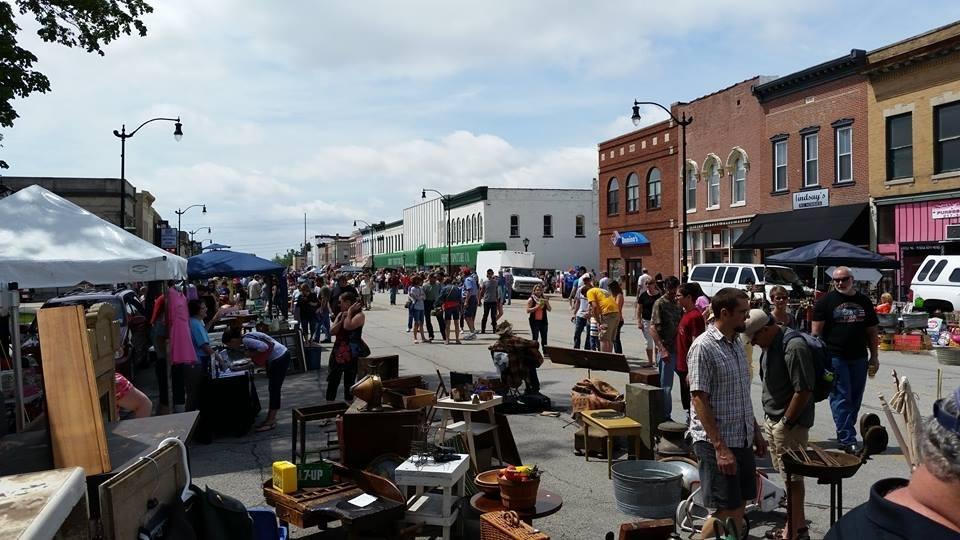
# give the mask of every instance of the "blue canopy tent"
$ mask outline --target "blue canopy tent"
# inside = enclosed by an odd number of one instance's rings
[[[843,266],[863,268],[888,269],[900,269],[900,262],[878,254],[835,239],[829,239],[803,246],[778,254],[767,257],[764,262],[778,264],[808,265],[825,267],[830,266]]]
[[[187,271],[189,279],[204,279],[216,277],[240,277],[258,274],[268,274],[272,273],[279,274],[284,271],[284,267],[268,260],[249,254],[220,249],[210,251],[188,258]]]
[[[230,249],[231,246],[221,244],[217,243],[213,243],[209,245],[201,248],[201,251],[218,250],[226,249]]]

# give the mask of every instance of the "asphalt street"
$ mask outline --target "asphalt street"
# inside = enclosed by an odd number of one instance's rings
[[[541,486],[562,495],[564,506],[557,514],[534,522],[554,539],[598,539],[633,518],[616,509],[611,481],[607,479],[606,461],[593,459],[588,462],[572,453],[575,427],[569,425],[570,388],[587,374],[584,370],[552,364],[548,359],[541,370],[542,392],[550,397],[560,416],[514,415],[508,420],[524,463],[537,464],[544,470]],[[221,438],[208,445],[193,444],[190,450],[192,472],[196,485],[207,485],[231,495],[250,505],[264,504],[260,485],[270,477],[272,461],[291,458],[291,407],[324,404],[324,382],[319,382],[316,371],[289,376],[283,388],[283,407],[276,430],[236,438]],[[412,344],[412,334],[406,333],[406,313],[402,305],[388,306],[387,295],[377,293],[372,310],[367,312],[363,336],[375,354],[399,354],[401,375],[424,375],[435,389],[437,368],[445,375],[452,370],[491,375],[495,373],[487,348],[496,335],[486,334],[460,345]],[[886,424],[877,394],[894,395],[891,369],[909,377],[923,413],[928,415],[936,395],[937,367],[944,368],[944,395],[960,384],[960,367],[939,365],[933,353],[915,354],[880,352],[881,370],[876,378],[868,380],[862,412],[876,412]],[[878,479],[894,476],[907,477],[909,472],[891,431],[889,450],[865,464],[854,477],[843,482],[843,499],[845,510],[866,500],[869,488]],[[808,480],[806,510],[812,538],[821,538],[829,526],[829,487]],[[548,338],[553,345],[572,346],[572,325],[567,304],[554,296]],[[644,354],[643,339],[628,304],[622,339],[627,356],[637,363]],[[834,426],[826,400],[816,406],[816,422],[811,431],[811,440],[833,448]],[[768,514],[753,513],[751,538],[760,538],[773,525],[783,524],[784,510]],[[505,307],[505,316],[521,335],[529,335],[521,301]],[[593,372],[622,391],[629,380],[626,373]],[[756,376],[751,383],[754,412],[761,419],[761,382]],[[266,405],[266,377],[256,376],[262,404]],[[674,388],[674,418],[682,418],[678,386]],[[306,531],[293,529],[292,537],[314,537],[316,529]],[[320,427],[308,432],[315,445],[321,443]],[[777,473],[771,472],[773,480],[780,483]]]

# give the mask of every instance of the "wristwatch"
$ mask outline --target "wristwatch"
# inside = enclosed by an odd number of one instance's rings
[[[791,429],[796,426],[796,422],[792,421],[789,421],[785,415],[781,418],[781,422],[787,429]]]

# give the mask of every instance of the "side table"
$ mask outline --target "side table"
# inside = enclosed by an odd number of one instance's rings
[[[458,499],[465,496],[465,477],[469,467],[468,454],[458,454],[458,459],[448,462],[437,463],[431,459],[419,465],[414,458],[408,459],[397,468],[394,473],[396,483],[406,495],[409,487],[415,488],[415,494],[407,500],[406,522],[441,526],[444,540],[450,540],[450,530],[459,517],[459,509],[455,507],[454,488]],[[434,487],[442,488],[442,494],[426,492],[424,488]]]
[[[540,488],[538,491],[535,506],[528,509],[515,510],[522,521],[531,525],[533,519],[539,519],[553,514],[559,511],[563,505],[563,499],[559,494]],[[472,496],[470,501],[471,507],[480,513],[508,510],[499,497],[493,497],[481,492]]]
[[[604,433],[607,439],[608,479],[612,477],[612,438],[616,436],[634,436],[635,453],[638,457],[641,452],[640,444],[641,424],[627,416],[616,418],[597,418],[606,414],[623,414],[611,409],[598,409],[596,410],[585,410],[581,412],[581,417],[584,423],[584,438],[588,438],[590,429],[598,430]],[[589,462],[589,452],[585,452],[585,459]],[[586,439],[583,445],[586,449]]]
[[[446,430],[465,434],[468,449],[471,462],[475,471],[479,471],[477,461],[474,437],[489,432],[493,434],[495,449],[499,463],[504,464],[494,411],[495,407],[503,402],[503,396],[495,396],[494,398],[475,404],[469,401],[458,402],[448,397],[437,400],[434,408],[442,412],[441,423],[438,434],[438,443],[443,444]],[[472,422],[471,413],[486,410],[489,414],[489,423]],[[451,419],[451,411],[463,411],[464,421],[448,423]]]
[[[344,401],[322,405],[296,408],[292,409],[292,463],[306,463],[306,427],[308,422],[319,421],[331,421],[346,411],[349,407]],[[321,447],[317,452],[322,457],[325,451],[339,450],[339,440],[337,444]]]

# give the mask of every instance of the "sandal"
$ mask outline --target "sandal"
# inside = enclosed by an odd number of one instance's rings
[[[270,423],[263,423],[255,428],[255,432],[263,432],[275,429],[277,424],[275,421]]]

